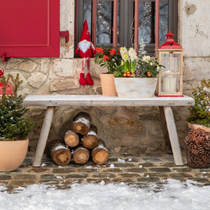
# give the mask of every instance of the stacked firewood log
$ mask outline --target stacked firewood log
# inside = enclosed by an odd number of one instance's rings
[[[90,115],[84,112],[81,112],[74,117],[73,122],[72,129],[66,132],[64,136],[64,141],[58,140],[54,140],[49,143],[46,148],[46,153],[48,157],[51,157],[54,162],[58,165],[62,166],[66,165],[73,159],[74,163],[79,164],[85,164],[91,157],[93,162],[100,165],[106,163],[109,157],[109,154],[104,142],[98,138],[97,129],[96,125],[91,124],[91,119]]]
[[[192,129],[189,133],[187,137],[185,139],[185,146],[186,148],[188,165],[193,168],[206,168],[210,166],[210,136],[208,136],[206,135],[206,131],[199,128],[199,129],[194,130]]]

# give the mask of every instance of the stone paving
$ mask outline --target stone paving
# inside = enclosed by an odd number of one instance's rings
[[[110,154],[110,157],[108,161],[105,165],[101,166],[95,164],[91,161],[84,165],[78,165],[71,162],[71,163],[66,166],[57,166],[49,159],[45,157],[43,158],[41,167],[32,167],[32,161],[34,154],[28,154],[22,165],[15,171],[11,172],[0,172],[0,184],[3,184],[7,186],[7,191],[12,192],[18,187],[33,184],[43,183],[52,186],[52,185],[60,189],[70,188],[72,183],[99,183],[103,181],[106,183],[119,183],[123,182],[129,185],[133,185],[141,187],[152,183],[159,184],[167,183],[167,178],[173,178],[181,181],[192,180],[196,181],[201,185],[210,185],[210,168],[202,169],[195,169],[187,167],[185,155],[183,152],[183,157],[185,165],[183,166],[176,166],[172,155],[170,154],[160,153],[162,154],[125,154],[117,158],[114,154]]]

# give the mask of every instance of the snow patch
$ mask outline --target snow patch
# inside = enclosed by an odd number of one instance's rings
[[[57,145],[52,151],[52,152],[56,151],[60,149],[68,149],[68,147],[63,145]]]
[[[111,163],[110,168],[114,168],[115,167],[113,163],[112,165]]]
[[[122,163],[125,163],[125,160],[118,158],[118,161]]]
[[[170,179],[163,185],[156,185],[158,184],[151,185],[146,188],[143,188],[133,185],[133,187],[129,186],[124,183],[116,184],[105,184],[104,180],[97,184],[73,184],[70,189],[61,190],[49,185],[38,184],[29,186],[13,193],[9,193],[2,191],[6,188],[0,186],[0,210],[58,210],[62,209],[71,210],[91,210],[95,209],[106,210],[141,210],[139,209],[148,210],[160,210],[164,209],[169,210],[191,210],[189,209],[209,210],[210,202],[209,196],[210,192],[210,186],[203,186],[205,187],[198,186],[198,182],[188,181],[183,183],[177,180]]]

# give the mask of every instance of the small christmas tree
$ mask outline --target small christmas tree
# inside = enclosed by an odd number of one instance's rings
[[[24,117],[24,116],[29,110],[30,109],[24,107],[23,104],[23,100],[22,95],[17,96],[17,91],[22,82],[22,79],[20,82],[19,78],[19,74],[18,73],[15,79],[14,79],[12,75],[8,74],[7,77],[3,76],[2,77],[0,81],[2,82],[3,86],[3,92],[1,104],[0,109],[0,140],[21,140],[26,139],[28,135],[31,131],[33,127],[33,123],[30,123],[30,118],[28,117]],[[7,84],[10,78],[11,78],[12,81],[14,86],[14,94],[9,95],[5,95],[6,89],[8,86]]]
[[[141,39],[140,44],[138,55],[138,58],[141,58],[142,60],[143,56],[144,56],[148,53],[144,50],[146,45],[145,44],[143,40],[144,39]]]
[[[187,121],[193,124],[198,124],[203,125],[206,127],[210,127],[210,80],[207,82],[204,78],[201,82],[201,87],[198,87],[196,90],[195,88],[192,94],[193,94],[195,101],[195,105],[189,108],[191,116],[188,119],[187,117]]]
[[[146,45],[145,44],[143,40],[142,39],[139,46],[138,59],[136,67],[135,74],[138,77],[151,77],[156,78],[157,74],[159,74],[159,71],[161,67],[165,67],[164,66],[159,64],[158,62],[158,58],[152,58],[149,56],[148,56],[146,51],[144,50]]]

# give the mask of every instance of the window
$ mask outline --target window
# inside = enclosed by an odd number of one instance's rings
[[[134,40],[134,27],[135,5],[135,0],[118,0],[117,25],[117,42],[118,47],[123,46],[129,47],[133,46]],[[146,49],[149,54],[154,54],[155,44],[155,0],[139,0],[139,24],[138,37],[139,43],[142,38],[146,44]],[[113,42],[112,38],[113,36],[113,0],[97,0],[96,31],[96,45],[99,46],[102,44],[105,44],[105,46],[111,46]],[[175,35],[175,41],[177,38],[177,32],[178,22],[177,18],[178,8],[178,0],[160,0],[159,19],[159,42],[160,44],[165,42],[165,35],[170,29]],[[75,45],[79,41],[83,26],[84,19],[87,19],[90,32],[92,32],[92,16],[93,0],[77,0],[77,15],[76,40]]]

